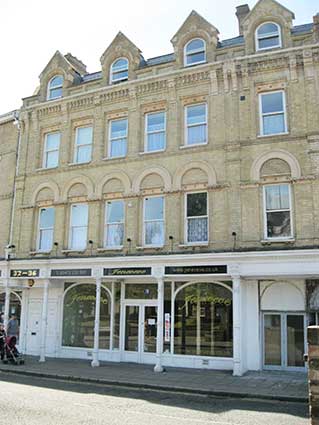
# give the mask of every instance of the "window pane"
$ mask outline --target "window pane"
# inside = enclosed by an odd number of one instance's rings
[[[277,115],[264,116],[263,119],[263,133],[264,135],[277,134],[285,132],[285,125],[284,114],[275,114]]]
[[[124,202],[122,201],[114,201],[112,202],[108,202],[107,205],[107,222],[109,223],[122,222],[124,218]]]
[[[147,131],[150,132],[164,130],[165,113],[163,112],[159,112],[161,113],[151,114],[147,115]]]
[[[261,100],[262,98],[262,111],[264,114],[267,113],[279,112],[283,111],[284,108],[283,103],[283,93],[281,92],[277,92],[275,93],[271,93],[262,95]]]
[[[206,125],[201,125],[197,126],[189,127],[188,130],[187,144],[189,145],[206,143]]]
[[[124,225],[122,224],[112,224],[107,226],[107,237],[106,246],[110,247],[111,246],[121,246],[123,245]]]
[[[120,72],[114,72],[113,75],[112,80],[114,81],[118,80],[127,79],[128,77],[128,71],[122,71]]]
[[[275,37],[271,37],[262,39],[259,40],[259,47],[260,49],[267,48],[275,47],[279,46],[279,36],[273,36]]]
[[[93,129],[92,127],[83,127],[77,129],[77,134],[76,143],[77,145],[90,144],[92,143],[92,139]]]
[[[290,207],[289,196],[289,186],[287,185],[276,185],[272,186],[267,186],[265,187],[266,193],[266,206],[267,210],[282,209],[289,209]]]
[[[40,212],[40,228],[42,229],[47,228],[51,228],[54,226],[54,222],[55,212],[54,208],[47,208],[45,209],[41,209]]]
[[[50,99],[54,99],[57,98],[62,97],[62,88],[58,88],[54,89],[50,89],[49,97]]]
[[[111,139],[118,138],[125,138],[127,135],[127,119],[123,119],[125,120],[121,120],[111,121]]]
[[[147,151],[152,151],[161,150],[165,148],[165,133],[163,132],[159,133],[155,133],[151,134],[148,135],[147,147]]]
[[[267,23],[263,25],[258,29],[258,35],[265,35],[274,33],[278,33],[278,28],[276,24],[272,23]]]
[[[187,197],[187,217],[190,217],[207,215],[207,193],[203,192],[205,193],[198,193],[188,194]]]
[[[87,244],[87,227],[74,227],[76,228],[72,228],[71,247],[73,249],[85,249]]]
[[[205,44],[203,40],[199,39],[195,39],[191,41],[187,44],[186,51],[189,52],[193,50],[202,49],[206,48],[205,47]]]
[[[73,205],[72,208],[72,226],[87,226],[88,218],[88,205],[84,204],[80,205]]]
[[[231,290],[216,284],[208,283],[198,283],[186,287],[178,292],[175,299],[174,341],[174,353],[182,355],[194,355],[224,357],[232,357],[233,353],[233,328],[232,305],[232,295]]]
[[[194,218],[188,219],[187,224],[187,242],[207,242],[208,240],[208,221],[206,217],[204,218]]]
[[[268,314],[264,316],[264,342],[265,346],[264,348],[264,352],[265,360],[264,358],[265,365],[274,365],[281,366],[282,359],[281,358],[281,316],[276,314]]]
[[[187,57],[187,64],[189,65],[194,63],[203,62],[206,60],[205,56],[205,52],[197,52],[199,53],[188,54]]]
[[[290,211],[283,211],[281,212],[267,212],[267,237],[271,238],[282,237],[291,237]]]
[[[112,141],[111,144],[110,156],[113,157],[118,157],[125,156],[126,154],[126,138],[124,139],[119,139],[115,141]]]
[[[154,197],[150,198],[145,198],[145,220],[161,220],[163,219],[164,209],[164,198],[162,197]]]
[[[123,69],[128,68],[128,63],[127,59],[119,59],[113,63],[112,68],[113,71],[117,71]]]
[[[91,160],[92,146],[90,145],[85,145],[83,146],[78,146],[77,151],[77,155],[76,162],[79,163],[83,163],[88,162]]]
[[[300,315],[287,315],[287,354],[288,358],[287,365],[293,367],[304,367],[304,357],[303,359],[305,349],[304,326],[304,316]]]
[[[60,139],[61,134],[59,133],[53,133],[51,134],[47,134],[46,139],[46,150],[52,150],[59,149]]]
[[[58,86],[62,86],[63,84],[63,77],[61,76],[57,76],[53,78],[50,83],[50,88],[52,88]]]
[[[46,161],[45,168],[53,168],[58,166],[59,154],[59,152],[57,151],[51,151],[53,152],[48,152],[46,157]]]
[[[196,124],[200,124],[206,122],[206,106],[207,105],[203,104],[199,105],[187,107],[187,124],[189,125]]]
[[[160,222],[149,222],[145,223],[145,244],[148,245],[163,245],[164,241],[164,225],[162,221],[158,221]]]
[[[40,230],[39,245],[39,250],[44,251],[49,251],[52,249],[53,239],[53,229],[48,229],[50,230]]]
[[[95,305],[96,301],[96,289],[95,285],[89,284],[81,284],[69,289],[64,298],[63,315],[63,322],[62,345],[65,346],[78,347],[93,348],[94,338]],[[106,289],[102,287],[101,290],[100,317],[100,326],[99,343],[101,349],[109,349],[110,329],[110,300]]]

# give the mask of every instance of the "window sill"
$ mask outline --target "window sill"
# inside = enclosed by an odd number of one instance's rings
[[[165,152],[166,149],[159,149],[161,150],[147,151],[139,152],[139,155],[144,156],[142,155],[147,155],[159,153]]]
[[[118,251],[123,250],[123,246],[119,246],[115,247],[109,247],[97,248],[97,252],[112,251]]]
[[[68,163],[68,166],[77,166],[90,164],[92,161],[90,160],[91,161],[82,162],[76,163],[78,162]]]
[[[104,161],[109,161],[122,159],[126,158],[126,155],[124,156],[109,157],[105,157],[101,159]]]
[[[204,143],[200,143],[188,145],[183,145],[178,148],[180,149],[187,149],[197,147],[203,146],[207,146],[208,144],[208,142]]]
[[[75,253],[84,253],[86,251],[86,247],[85,249],[67,249],[60,251],[64,254]]]
[[[140,250],[155,249],[163,249],[164,247],[164,245],[148,245],[144,246],[136,246],[136,250]]]
[[[208,247],[209,243],[207,242],[197,242],[199,243],[195,243],[179,244],[178,247],[180,248],[184,248],[201,247]]]
[[[295,238],[274,238],[270,239],[266,239],[260,241],[262,242],[260,243],[265,244],[284,243],[295,243]]]
[[[30,251],[29,254],[33,256],[38,255],[50,255],[52,251],[51,250],[47,251],[43,251],[38,250],[34,251]]]
[[[57,166],[53,167],[46,167],[38,168],[34,171],[38,172],[45,171],[55,170],[59,167]]]
[[[275,137],[285,135],[289,135],[289,132],[283,132],[281,133],[276,133],[264,135],[260,134],[256,137],[258,138],[264,138]]]
[[[203,61],[201,61],[190,64],[188,64],[184,62],[184,68],[188,68],[198,65],[202,64],[206,64],[209,63],[205,60]]]

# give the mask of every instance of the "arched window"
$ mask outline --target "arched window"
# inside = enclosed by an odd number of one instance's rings
[[[120,58],[115,61],[111,66],[110,81],[112,83],[128,80],[128,66],[129,68],[128,60],[125,58]]]
[[[233,328],[232,305],[232,293],[231,286],[227,283],[194,283],[190,284],[185,284],[176,290],[175,296],[174,317],[174,354],[225,357],[232,357],[233,353]]]
[[[95,313],[96,291],[96,286],[92,284],[77,284],[67,289],[64,297],[63,314],[63,324],[62,345],[66,347],[72,347],[93,348],[94,342],[94,329]],[[110,320],[111,300],[108,292],[103,286],[101,289],[100,316],[100,326],[99,345],[101,349],[109,349],[110,341]]]
[[[19,292],[20,293],[12,292],[12,290],[10,294],[9,315],[9,319],[11,315],[15,315],[16,316],[19,323],[20,325],[21,321],[21,298],[22,294]],[[5,292],[1,292],[0,295],[0,313],[4,313],[5,309]]]
[[[256,31],[256,49],[257,51],[261,50],[265,50],[274,48],[281,47],[281,31],[279,25],[271,22],[267,22],[259,26]]]
[[[57,99],[62,97],[62,90],[63,82],[63,78],[61,75],[57,75],[51,79],[48,85],[48,89],[47,98],[49,100]]]
[[[184,64],[185,66],[189,66],[197,64],[206,62],[206,45],[205,41],[199,38],[195,38],[197,39],[193,39],[186,44],[185,49],[184,60]]]

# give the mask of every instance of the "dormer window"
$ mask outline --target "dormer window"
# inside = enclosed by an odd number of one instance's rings
[[[111,83],[115,83],[128,80],[128,65],[129,67],[128,60],[125,58],[120,58],[115,61],[111,66],[110,84]]]
[[[256,31],[256,51],[264,50],[281,47],[281,31],[279,25],[271,22],[267,22],[259,26]]]
[[[47,100],[51,100],[61,98],[62,96],[63,78],[61,75],[57,75],[51,79],[48,85],[48,87]]]
[[[195,38],[197,39],[193,39],[187,43],[185,47],[184,62],[184,66],[189,66],[198,64],[206,62],[206,45],[205,41],[199,38]]]

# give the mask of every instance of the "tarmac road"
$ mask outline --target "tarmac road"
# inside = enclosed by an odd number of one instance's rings
[[[0,424],[15,425],[112,425],[214,425],[309,425],[308,408],[306,404],[299,403],[207,397],[154,391],[136,390],[48,379],[22,376],[0,372]]]

